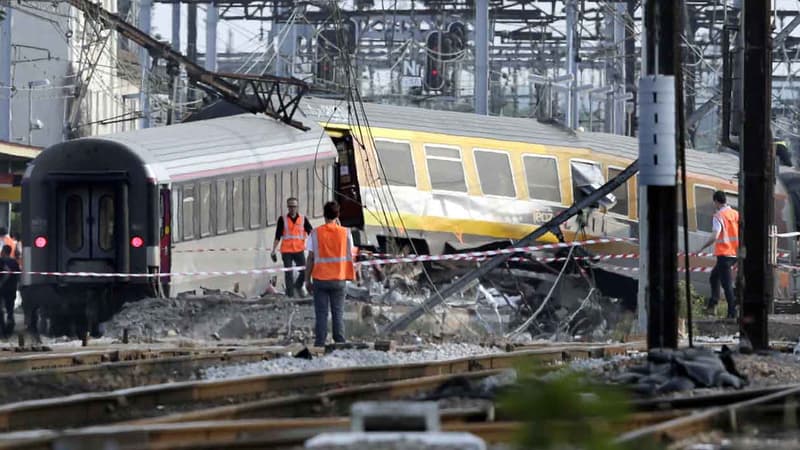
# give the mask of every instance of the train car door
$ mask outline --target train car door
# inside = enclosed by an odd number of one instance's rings
[[[118,218],[116,203],[117,193],[112,185],[103,184],[74,186],[67,184],[58,192],[59,218],[59,270],[66,271],[114,272],[116,268],[117,252],[115,229]]]
[[[349,133],[345,132],[342,137],[333,139],[338,152],[338,159],[335,169],[336,191],[335,200],[340,204],[340,221],[343,226],[363,229],[364,224],[363,211],[358,177],[353,138]]]

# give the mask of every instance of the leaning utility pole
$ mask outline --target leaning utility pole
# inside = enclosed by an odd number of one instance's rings
[[[769,229],[774,217],[774,155],[771,143],[771,80],[770,3],[762,0],[745,0],[743,15],[744,49],[743,93],[743,120],[741,126],[741,163],[740,193],[743,197],[740,219],[740,234],[742,241],[740,246],[739,295],[741,299],[741,335],[748,338],[755,349],[768,349],[768,308],[773,296],[774,277],[769,252]]]
[[[678,3],[671,0],[647,0],[644,12],[646,35],[643,76],[639,80],[639,110],[640,184],[646,186],[647,218],[647,239],[639,243],[647,249],[648,276],[646,294],[648,309],[648,348],[676,348],[678,344],[677,325],[677,244],[676,183],[677,165],[676,152],[677,126],[675,102],[676,97],[675,72],[680,56],[678,41],[682,19]]]

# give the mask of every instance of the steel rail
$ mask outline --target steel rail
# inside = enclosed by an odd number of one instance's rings
[[[613,345],[605,347],[582,348],[574,346],[496,354],[434,362],[312,371],[299,373],[272,374],[220,380],[186,381],[124,389],[103,393],[88,393],[48,399],[18,402],[0,406],[0,432],[36,428],[55,428],[78,427],[131,419],[132,411],[144,415],[162,415],[168,413],[167,406],[187,410],[255,400],[286,392],[313,392],[338,387],[440,375],[466,373],[487,370],[510,368],[524,362],[555,363],[581,357],[600,357],[628,352],[630,345]]]

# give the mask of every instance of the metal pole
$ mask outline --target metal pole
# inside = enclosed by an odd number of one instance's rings
[[[0,89],[3,89],[0,93],[0,140],[9,142],[11,139],[11,120],[12,116],[11,109],[11,67],[12,45],[12,8],[7,6],[1,9],[5,14],[5,18],[0,24]]]
[[[32,87],[29,82],[28,97],[28,114],[27,137],[27,143],[30,147],[32,136],[32,123],[33,119],[32,108]]]
[[[639,182],[647,186],[647,240],[639,244],[648,249],[648,284],[646,290],[648,310],[648,348],[676,348],[678,344],[677,322],[678,312],[676,297],[677,289],[677,247],[676,180],[677,166],[675,151],[677,142],[675,104],[675,98],[682,93],[676,92],[674,76],[679,49],[675,44],[680,32],[676,16],[677,12],[672,0],[647,0],[645,8],[646,52],[644,75],[640,82],[640,160],[642,164]],[[643,92],[643,86],[649,86],[647,93]],[[649,142],[649,152],[645,151]]]
[[[576,0],[566,0],[566,7],[567,57],[567,73],[573,77],[569,82],[569,89],[567,93],[566,123],[568,127],[574,129],[578,126],[577,101],[577,88],[576,40],[577,10],[577,5]]]
[[[489,69],[489,62],[488,58],[489,50],[489,4],[488,0],[475,0],[475,58],[474,109],[476,114],[488,115],[488,109]]]
[[[140,128],[150,128],[150,106],[149,83],[150,57],[147,48],[141,47],[139,51],[139,60],[141,72],[140,101],[140,106],[142,114],[140,121]],[[152,0],[141,0],[139,14],[139,29],[149,35],[151,31]]]
[[[206,21],[206,42],[205,63],[205,67],[207,70],[215,72],[217,69],[217,34],[218,10],[215,3],[210,3],[207,8]]]
[[[171,42],[172,48],[176,51],[181,52],[180,40],[181,18],[181,2],[177,2],[172,4],[172,18],[171,35],[172,33]]]
[[[197,63],[197,3],[189,3],[187,6],[187,47],[186,54],[188,59],[194,63]],[[187,101],[190,103],[195,100],[195,90],[193,89],[194,85],[191,83],[187,91]]]
[[[616,90],[619,97],[623,97],[626,91],[625,80],[625,76],[627,65],[633,65],[633,62],[628,63],[625,57],[626,48],[625,35],[625,17],[627,6],[623,1],[615,5],[614,36],[614,40],[616,51],[616,63],[618,80],[614,80],[618,83]],[[622,135],[625,133],[625,100],[615,100],[613,104],[613,126],[612,133]]]
[[[626,112],[626,103],[622,102],[621,105],[623,116],[619,119],[623,128],[623,134],[632,135],[632,130],[636,129],[635,124],[638,113],[637,108],[638,102],[635,75],[635,64],[633,59],[628,60],[635,55],[636,40],[633,17],[638,3],[636,0],[627,0],[626,5],[627,13],[625,17],[625,25],[624,60],[627,62],[625,66],[625,90],[633,95],[632,104],[633,107],[629,126],[625,127],[628,116]],[[640,274],[641,277],[645,276]]]
[[[768,349],[768,308],[773,296],[774,276],[768,250],[770,242],[769,229],[774,217],[774,154],[772,148],[770,123],[771,115],[771,88],[770,3],[759,0],[745,0],[743,15],[744,53],[743,91],[748,93],[743,99],[741,138],[741,165],[740,192],[744,195],[740,217],[740,235],[743,239],[740,250],[739,290],[742,308],[740,325],[741,335],[749,339],[754,349]]]

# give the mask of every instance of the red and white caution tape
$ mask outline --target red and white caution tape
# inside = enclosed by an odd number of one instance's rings
[[[392,264],[413,263],[436,261],[464,261],[485,260],[493,256],[535,252],[541,250],[547,250],[620,242],[632,242],[637,240],[632,238],[600,238],[564,243],[543,244],[524,247],[518,247],[442,255],[422,255],[394,256],[358,262],[355,265],[379,266]],[[244,275],[254,275],[305,270],[304,266],[298,267],[275,267],[239,270],[221,271],[207,271],[160,273],[112,273],[90,272],[27,272],[26,275],[70,277],[127,278],[202,277]],[[638,259],[638,253],[623,253],[577,257],[572,259],[599,261],[618,259]],[[568,257],[542,257],[528,258],[512,257],[511,261],[534,261],[547,263],[565,261]],[[243,251],[254,250],[268,250],[261,248],[225,248],[221,249],[205,249],[187,250],[183,252]],[[638,267],[604,266],[614,270],[627,271],[638,271]],[[713,267],[695,267],[690,269],[691,272],[710,272]],[[782,270],[800,271],[800,267],[781,265]],[[690,253],[691,256],[708,257],[714,257],[712,253]],[[22,272],[1,272],[0,273],[23,274]],[[780,256],[789,256],[783,252]]]

